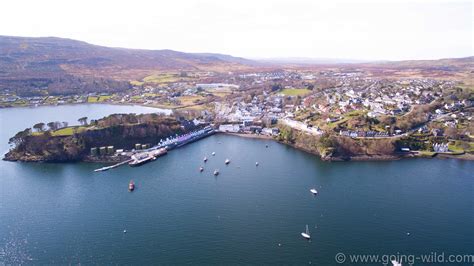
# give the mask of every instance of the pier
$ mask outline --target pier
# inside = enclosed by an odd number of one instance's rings
[[[94,172],[98,172],[105,171],[127,164],[131,166],[139,166],[145,163],[156,160],[159,157],[165,154],[169,151],[199,140],[214,134],[215,130],[210,126],[203,128],[203,129],[191,132],[178,136],[168,138],[164,140],[160,140],[158,144],[148,149],[140,150],[141,151],[130,152],[130,159],[121,162],[113,165],[109,166],[102,167],[94,170]]]
[[[120,166],[131,162],[133,161],[133,159],[129,159],[129,160],[124,161],[113,165],[100,168],[94,170],[94,172],[97,172],[106,171]]]

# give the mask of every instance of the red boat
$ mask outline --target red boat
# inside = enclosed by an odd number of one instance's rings
[[[128,187],[129,191],[133,191],[135,189],[135,185],[133,181],[134,180],[131,180]]]

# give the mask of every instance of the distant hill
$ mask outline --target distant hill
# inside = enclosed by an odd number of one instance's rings
[[[292,69],[322,70],[329,69],[344,71],[366,71],[374,76],[385,77],[427,77],[459,79],[464,80],[467,85],[473,86],[474,57],[434,60],[364,62],[355,60],[322,58],[311,59],[303,58],[284,58],[251,60],[222,54],[204,53],[187,53],[170,50],[147,50],[103,47],[75,40],[52,37],[36,38],[22,37],[0,36],[0,90],[10,90],[21,96],[51,94],[71,94],[89,92],[110,92],[123,91],[129,89],[131,80],[139,80],[151,74],[158,72],[185,71],[214,71],[218,72],[239,71],[252,71],[287,68]]]
[[[351,64],[371,62],[368,60],[357,60],[353,59],[335,58],[317,58],[295,57],[287,57],[285,58],[263,58],[255,59],[261,62],[272,64],[278,64],[301,65],[321,65],[342,64]]]
[[[36,38],[0,36],[0,89],[10,88],[20,90],[20,93],[34,88],[43,87],[58,93],[71,90],[71,87],[77,87],[73,90],[91,91],[95,87],[126,89],[128,85],[124,81],[139,78],[153,71],[176,71],[183,70],[194,71],[205,70],[223,71],[249,68],[257,63],[253,61],[227,55],[206,53],[198,54],[179,52],[171,50],[147,50],[116,48],[112,48],[94,45],[75,40],[51,37]]]

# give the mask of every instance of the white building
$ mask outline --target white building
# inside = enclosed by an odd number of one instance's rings
[[[240,131],[240,125],[238,124],[224,124],[219,126],[219,131],[224,132],[229,132],[236,133]]]

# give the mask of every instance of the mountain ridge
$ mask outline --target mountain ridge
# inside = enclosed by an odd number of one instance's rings
[[[101,92],[124,91],[130,88],[130,80],[140,80],[149,75],[166,72],[193,71],[226,73],[231,72],[243,72],[270,71],[277,69],[294,69],[319,70],[328,68],[353,69],[363,69],[379,76],[396,76],[413,75],[413,69],[422,76],[443,77],[450,77],[459,76],[459,72],[467,71],[462,78],[469,78],[474,68],[474,57],[439,59],[441,60],[364,61],[345,59],[321,59],[321,61],[299,58],[299,62],[271,60],[253,60],[224,54],[212,53],[187,53],[168,49],[158,50],[134,49],[115,47],[107,47],[71,39],[55,37],[28,37],[0,36],[0,90],[10,90],[19,95],[32,94],[38,94],[42,90],[47,90],[49,94],[71,94],[77,92]]]

